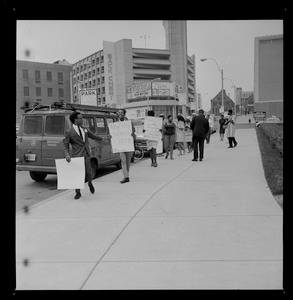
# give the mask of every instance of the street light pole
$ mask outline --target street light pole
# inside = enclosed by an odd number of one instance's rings
[[[223,74],[223,69],[220,68],[216,60],[212,58],[201,58],[203,59],[199,59],[203,62],[207,60],[213,60],[216,64],[221,74],[221,95],[222,109],[224,113],[224,98],[223,83],[224,79]]]
[[[230,81],[232,84],[232,88],[234,88],[234,112],[236,116],[236,87],[232,80],[229,78],[223,78],[226,79],[230,80]]]

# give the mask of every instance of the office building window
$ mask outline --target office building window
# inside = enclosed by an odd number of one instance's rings
[[[62,72],[58,72],[58,84],[63,84],[63,73]]]
[[[100,72],[100,69],[98,67],[97,69],[97,74],[101,73]]]
[[[41,87],[36,87],[36,95],[37,97],[41,97],[42,96],[41,93]]]
[[[91,71],[88,72],[88,76],[90,79],[91,75]]]
[[[99,63],[99,57],[97,57],[96,62],[98,65]]]
[[[47,88],[47,91],[48,97],[53,97],[53,88]]]
[[[101,56],[101,63],[105,62],[104,61],[104,56]]]
[[[47,77],[47,81],[51,82],[52,80],[52,72],[51,71],[47,71],[46,74]]]
[[[41,81],[41,77],[40,70],[35,70],[35,81],[36,83],[40,83]]]
[[[106,82],[105,81],[105,78],[103,76],[102,78],[102,83]]]
[[[101,73],[104,73],[104,66],[102,66],[101,69]]]
[[[59,88],[59,98],[64,98],[64,89],[63,88]]]
[[[91,75],[95,76],[95,69],[92,71],[94,73]]]
[[[96,84],[96,80],[94,78],[93,82],[93,86],[97,85]]]
[[[29,87],[24,87],[24,96],[29,96]]]
[[[28,80],[28,69],[24,69],[22,70],[23,74],[23,78],[24,80]]]

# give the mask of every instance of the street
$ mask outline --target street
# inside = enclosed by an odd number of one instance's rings
[[[49,198],[58,195],[66,190],[57,190],[57,174],[49,174],[43,182],[36,182],[32,180],[30,176],[28,171],[16,171],[16,212],[21,210],[32,205],[36,204]],[[99,169],[97,172],[96,178],[100,177],[107,174],[117,171],[117,166],[109,166]]]

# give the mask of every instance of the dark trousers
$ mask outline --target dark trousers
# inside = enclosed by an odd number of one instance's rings
[[[235,137],[229,137],[228,139],[229,143],[229,147],[233,147],[233,143],[234,145],[235,146],[237,142],[236,141]]]
[[[195,136],[193,136],[193,143],[194,155],[194,159],[198,159],[198,150],[199,152],[199,158],[202,159],[203,159],[204,153],[204,145],[205,137]]]
[[[89,157],[88,155],[84,157],[85,167],[85,182],[88,182],[89,185],[92,185],[92,179],[91,168],[91,164],[90,155]],[[76,193],[80,193],[80,189],[75,189]]]

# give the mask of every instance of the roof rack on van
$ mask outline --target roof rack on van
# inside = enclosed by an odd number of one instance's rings
[[[97,106],[86,105],[80,104],[64,103],[65,105],[61,107],[64,109],[69,109],[74,111],[77,110],[97,111],[101,112],[110,113],[117,113],[118,111],[118,109],[116,108],[105,107]]]
[[[97,106],[85,105],[81,104],[77,104],[61,102],[54,102],[53,104],[49,105],[44,105],[40,104],[34,105],[30,107],[22,107],[22,110],[23,108],[25,112],[33,112],[34,110],[45,109],[62,109],[76,111],[76,110],[89,111],[93,111],[107,113],[117,113],[119,109],[115,108]]]

